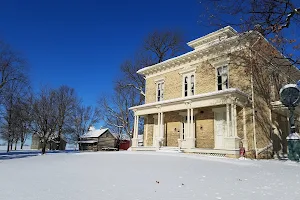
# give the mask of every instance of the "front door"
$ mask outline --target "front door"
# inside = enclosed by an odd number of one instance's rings
[[[215,112],[214,117],[215,118],[214,121],[215,127],[214,125],[215,131],[215,149],[223,149],[224,147],[224,139],[226,124],[226,112],[224,111],[218,111],[220,112]]]

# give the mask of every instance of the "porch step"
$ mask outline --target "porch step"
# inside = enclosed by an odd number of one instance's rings
[[[184,152],[178,148],[180,147],[160,147],[162,148],[158,148],[160,149],[156,151],[159,152],[166,152],[175,153],[179,153]]]

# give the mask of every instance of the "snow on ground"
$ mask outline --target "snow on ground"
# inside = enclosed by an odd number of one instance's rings
[[[190,200],[194,199],[209,200],[219,199],[226,200],[275,200],[279,199],[290,200],[300,199],[300,164],[291,162],[257,160],[242,160],[222,158],[205,157],[205,156],[174,153],[128,152],[92,152],[90,153],[79,153],[67,154],[63,153],[6,160],[0,160],[0,199],[7,200],[80,200],[84,199],[95,200],[101,199],[106,200],[145,200],[149,199],[162,200]]]

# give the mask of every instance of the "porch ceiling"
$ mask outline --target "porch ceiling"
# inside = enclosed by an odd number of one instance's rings
[[[201,94],[185,97],[173,99],[141,105],[129,108],[137,114],[135,115],[141,115],[152,114],[160,112],[165,112],[183,110],[189,108],[197,108],[213,106],[224,105],[228,103],[234,103],[241,107],[248,103],[248,95],[238,89],[234,88],[230,88],[230,89]]]

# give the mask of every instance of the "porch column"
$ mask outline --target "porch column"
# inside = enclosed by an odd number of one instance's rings
[[[234,136],[237,137],[238,136],[237,133],[237,105],[235,104],[233,104],[234,108]]]
[[[234,128],[235,130],[234,119],[234,115],[233,117],[234,113],[234,109],[233,104],[230,105],[231,113],[231,117],[230,115],[231,119],[231,135],[229,136],[233,137],[235,135],[235,131]]]
[[[229,113],[230,115],[229,104],[226,104],[226,115],[227,129],[227,136],[226,134],[227,137],[231,136],[230,123],[230,117]]]
[[[233,104],[232,102],[231,107],[231,123],[232,129],[231,127],[232,132],[231,136],[236,137],[237,135],[237,118],[236,114],[237,116],[236,108],[236,104]]]
[[[187,112],[187,133],[186,137],[189,138],[190,138],[190,110],[188,107]]]
[[[156,139],[156,142],[159,143],[158,141],[160,136],[161,128],[161,113],[158,113],[158,122],[157,126],[159,126],[157,128],[158,132],[155,139]]]
[[[161,127],[160,134],[161,139],[165,138],[164,137],[164,120],[163,113],[162,111],[160,118],[161,116],[161,125],[160,129]]]
[[[137,115],[135,115],[134,125],[134,129],[132,141],[132,147],[138,147],[138,126],[139,116]]]
[[[247,135],[246,124],[246,109],[247,108],[243,107],[243,135],[244,133],[243,140],[243,146],[247,152],[248,149]]]
[[[190,136],[191,138],[195,138],[194,133],[194,128],[193,123],[194,125],[194,119],[193,108],[191,108],[191,117],[190,132],[191,132]]]
[[[195,148],[195,140],[196,142],[195,137],[194,122],[194,113],[193,108],[191,108],[191,112],[190,114],[191,118],[190,131],[190,137],[189,139],[190,141],[189,144],[190,142],[189,147],[191,148]]]

